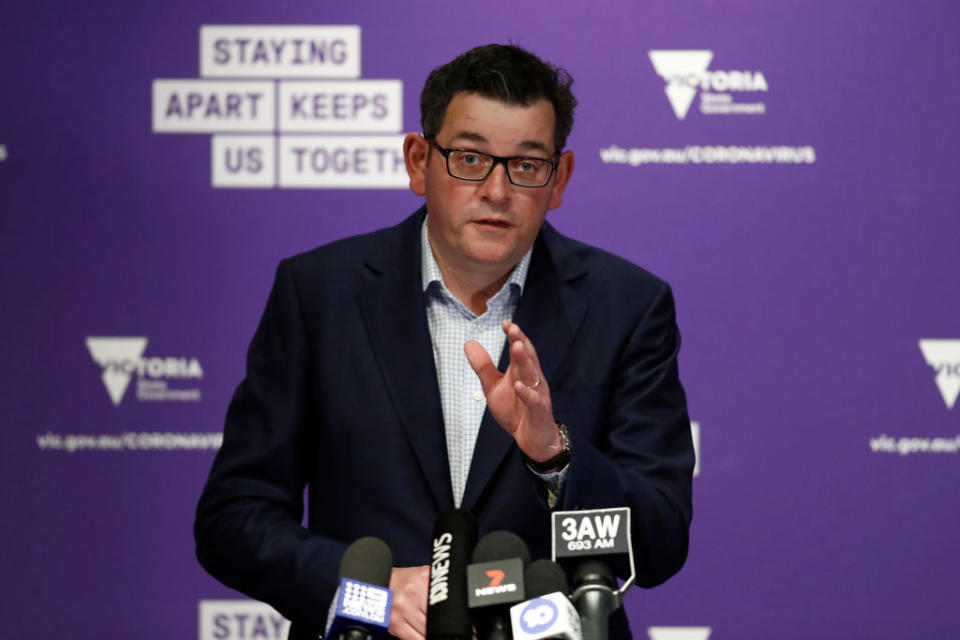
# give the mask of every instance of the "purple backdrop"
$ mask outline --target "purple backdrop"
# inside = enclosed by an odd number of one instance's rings
[[[956,633],[960,460],[960,291],[957,281],[960,38],[956,3],[798,2],[594,2],[578,6],[490,1],[468,7],[459,3],[173,2],[164,3],[20,3],[0,9],[0,247],[4,277],[0,514],[5,557],[0,604],[4,637],[274,638],[262,609],[245,610],[240,596],[208,577],[194,560],[191,528],[194,505],[213,457],[222,420],[279,259],[333,239],[391,224],[418,206],[418,199],[372,169],[403,131],[418,130],[418,94],[428,70],[470,46],[514,40],[572,71],[580,104],[569,146],[578,156],[566,203],[549,217],[562,231],[625,256],[672,282],[684,339],[681,367],[700,441],[690,557],[681,573],[659,589],[631,591],[626,605],[638,638],[947,638]],[[334,121],[334,138],[310,138],[268,117],[265,130],[243,129],[252,102],[227,106],[224,57],[241,53],[201,44],[202,26],[306,27],[357,25],[356,40],[322,52],[350,95],[373,96],[372,80],[390,80],[382,112],[341,113],[325,102],[306,124]],[[285,90],[312,89],[281,75],[301,67],[257,62],[250,48],[242,81],[267,87],[256,106],[261,109]],[[291,187],[330,178],[338,189]],[[204,101],[187,118],[191,90]],[[199,62],[206,52],[213,73],[204,75]],[[339,31],[309,31],[332,42]],[[200,121],[201,133],[179,132]]]

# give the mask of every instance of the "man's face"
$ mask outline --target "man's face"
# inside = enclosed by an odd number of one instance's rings
[[[500,276],[509,271],[532,245],[548,211],[560,205],[563,191],[572,170],[573,156],[568,152],[561,156],[559,165],[546,187],[526,188],[510,184],[504,164],[498,164],[484,181],[476,182],[461,180],[448,175],[445,158],[422,137],[411,134],[405,144],[412,191],[426,197],[430,242],[442,271],[451,270],[462,277],[485,274]],[[462,93],[454,96],[447,108],[442,127],[435,139],[440,147],[472,150],[498,156],[526,156],[550,159],[555,157],[554,141],[555,114],[549,101],[541,100],[529,106],[512,105],[470,93]]]

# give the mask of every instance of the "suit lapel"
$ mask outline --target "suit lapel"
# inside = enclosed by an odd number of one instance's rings
[[[453,504],[449,467],[438,382],[427,321],[420,272],[420,226],[424,216],[422,210],[398,226],[398,233],[391,237],[397,241],[367,257],[365,262],[370,272],[371,285],[357,293],[358,303],[390,394],[417,459],[439,509],[451,508]]]
[[[535,244],[524,290],[513,319],[526,334],[536,349],[543,373],[548,381],[553,379],[573,341],[587,308],[587,298],[578,292],[574,283],[587,273],[570,246],[570,241],[562,237],[546,223]],[[486,410],[479,430],[461,508],[472,510],[514,441]],[[505,371],[509,363],[506,344],[500,358],[499,369]]]

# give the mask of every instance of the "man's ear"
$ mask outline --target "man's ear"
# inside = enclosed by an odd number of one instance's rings
[[[565,151],[560,156],[554,178],[555,181],[548,208],[551,210],[556,209],[562,202],[562,196],[565,189],[573,172],[574,166],[574,155],[572,151]]]
[[[419,134],[411,133],[405,137],[403,149],[406,167],[410,180],[409,185],[412,192],[419,196],[425,196],[426,190],[426,165],[429,152],[429,142]]]

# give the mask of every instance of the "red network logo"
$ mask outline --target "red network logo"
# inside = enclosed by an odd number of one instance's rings
[[[494,569],[484,572],[490,579],[491,577],[490,587],[495,587],[500,585],[505,576],[504,571],[498,569]]]

